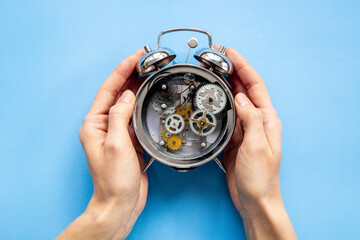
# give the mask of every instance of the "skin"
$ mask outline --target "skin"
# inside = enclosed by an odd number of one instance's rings
[[[235,101],[237,116],[237,121],[233,136],[230,142],[224,152],[225,165],[228,170],[226,176],[229,190],[232,199],[243,220],[246,234],[248,239],[297,239],[293,228],[284,206],[281,195],[280,187],[279,172],[281,160],[281,141],[282,125],[272,104],[264,82],[259,75],[241,55],[230,47],[226,52],[226,55],[233,64],[234,70],[232,77],[229,81],[233,88],[234,94],[236,94]]]
[[[133,112],[135,101],[135,93],[143,81],[137,78],[136,66],[140,59],[146,53],[141,49],[120,63],[100,88],[79,132],[79,136],[83,147],[94,186],[94,193],[85,212],[74,221],[56,238],[59,239],[125,239],[128,235],[145,206],[148,188],[148,181],[146,173],[141,172],[144,166],[144,152],[137,140],[130,120]],[[229,48],[225,53],[233,65],[234,71],[229,81],[233,88],[237,115],[237,122],[234,134],[224,152],[225,164],[228,171],[226,175],[230,194],[235,206],[243,219],[245,231],[248,239],[297,239],[283,204],[280,190],[279,171],[281,156],[281,136],[282,128],[281,123],[272,105],[264,83],[260,77],[244,58],[233,49]]]

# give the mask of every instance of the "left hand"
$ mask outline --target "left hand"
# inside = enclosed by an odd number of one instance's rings
[[[138,50],[135,54],[130,56],[121,62],[100,88],[79,132],[80,140],[83,146],[94,187],[94,193],[85,212],[60,234],[58,239],[123,239],[127,237],[145,205],[148,187],[148,181],[146,173],[142,172],[144,165],[144,157],[143,150],[137,140],[130,122],[135,103],[135,95],[129,88],[136,92],[141,82],[136,76],[135,68],[141,57],[145,54],[144,50]]]

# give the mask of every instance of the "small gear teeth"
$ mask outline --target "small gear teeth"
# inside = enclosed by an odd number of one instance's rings
[[[167,147],[172,150],[177,150],[183,145],[184,145],[180,138],[174,134],[169,133],[165,128],[161,133],[161,138],[167,143]]]
[[[205,84],[197,90],[195,97],[194,102],[196,109],[203,110],[208,110],[214,114],[218,114],[223,111],[227,103],[227,100],[226,95],[223,89],[219,86],[215,84]]]
[[[168,135],[168,131],[165,129],[163,129],[161,133],[161,137],[164,141],[168,142],[166,141],[170,138],[166,135]]]
[[[189,125],[190,119],[191,114],[192,116],[193,111],[190,107],[186,106],[181,106],[176,109],[175,113],[178,114],[183,117],[184,121],[185,121],[185,125]]]
[[[178,150],[182,145],[182,143],[181,139],[177,136],[176,135],[172,135],[171,137],[167,139],[167,145],[169,149],[174,150]]]

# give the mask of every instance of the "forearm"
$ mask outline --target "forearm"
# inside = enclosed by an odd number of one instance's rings
[[[275,199],[260,199],[252,201],[246,200],[248,201],[242,203],[244,207],[241,212],[241,215],[243,219],[245,231],[248,239],[252,240],[255,239],[273,239],[282,240],[280,239],[288,240],[297,239],[293,228],[280,196]]]
[[[92,199],[86,211],[75,220],[56,238],[58,240],[67,239],[125,239],[130,232],[134,221],[131,220],[132,213],[131,209],[127,209],[119,208],[118,204],[113,201],[109,201],[106,203],[100,203]]]

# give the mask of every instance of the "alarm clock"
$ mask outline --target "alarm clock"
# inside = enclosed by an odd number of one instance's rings
[[[152,50],[148,44],[144,47],[146,54],[140,59],[139,66],[140,71],[139,76],[147,78],[138,90],[136,97],[136,102],[133,114],[133,128],[142,147],[151,157],[145,165],[144,172],[156,160],[171,167],[179,172],[186,172],[214,159],[224,172],[227,171],[218,156],[227,145],[233,133],[235,126],[236,116],[233,96],[226,78],[230,76],[232,69],[231,63],[225,56],[226,47],[220,46],[216,51],[212,45],[212,38],[209,32],[200,29],[190,28],[175,28],[160,32],[158,38],[157,47]],[[188,31],[201,33],[207,35],[209,47],[197,50],[193,57],[198,61],[199,65],[187,63],[190,51],[198,46],[198,41],[195,37],[188,40],[189,49],[184,63],[175,63],[176,55],[170,48],[161,47],[161,39],[166,33]]]

